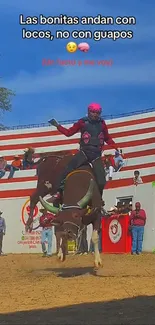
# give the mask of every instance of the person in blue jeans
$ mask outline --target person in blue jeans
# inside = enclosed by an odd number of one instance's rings
[[[131,254],[137,254],[137,255],[141,254],[142,250],[144,233],[144,229],[146,222],[146,214],[145,210],[141,209],[141,205],[140,202],[136,202],[135,206],[135,210],[132,211],[130,217],[130,224],[132,236],[132,249]]]
[[[115,170],[118,171],[124,166],[124,161],[122,156],[121,155],[121,151],[117,150],[115,152],[114,162],[115,160]]]
[[[8,164],[7,163],[7,162],[3,156],[0,156],[0,178],[2,178],[5,174],[7,170],[11,172],[10,173],[8,177],[9,178],[11,178],[12,176],[13,170],[13,166]],[[11,174],[11,177],[10,176]]]
[[[40,225],[42,228],[41,243],[42,247],[43,257],[48,257],[52,256],[52,249],[53,231],[53,226],[51,224],[54,218],[54,215],[50,213],[47,212],[46,209],[40,209],[40,211],[42,214],[42,216],[40,218]],[[48,246],[47,250],[46,248],[46,241],[48,245]]]

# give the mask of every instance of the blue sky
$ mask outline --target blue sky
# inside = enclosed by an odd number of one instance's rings
[[[1,12],[0,29],[1,33],[0,54],[0,67],[1,85],[16,91],[16,96],[13,101],[12,112],[1,117],[1,123],[10,126],[21,124],[28,124],[43,123],[54,117],[59,120],[73,120],[86,115],[88,103],[93,102],[100,102],[103,108],[103,115],[114,114],[155,107],[155,60],[154,56],[155,48],[155,21],[154,17],[155,5],[155,0],[132,0],[128,1],[118,0],[81,0],[75,1],[67,0],[63,1],[39,0],[1,0]],[[21,36],[23,27],[29,30],[35,30],[35,26],[19,26],[19,14],[26,16],[38,16],[42,13],[46,16],[56,16],[62,14],[70,16],[95,16],[99,14],[106,16],[135,16],[137,20],[136,26],[104,26],[66,26],[37,26],[40,29],[56,31],[56,29],[69,30],[78,29],[103,30],[128,30],[132,29],[134,33],[134,38],[130,40],[102,40],[98,42],[92,40],[77,40],[77,43],[87,41],[90,45],[90,50],[87,54],[79,51],[70,55],[66,50],[66,43],[74,39],[62,40],[23,40]],[[113,65],[110,67],[94,66],[68,67],[57,66],[45,67],[41,64],[43,58],[67,60],[113,60]]]

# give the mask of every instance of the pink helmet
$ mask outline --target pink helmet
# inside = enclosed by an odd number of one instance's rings
[[[100,104],[96,103],[91,103],[88,107],[88,112],[96,112],[101,113],[102,109]]]

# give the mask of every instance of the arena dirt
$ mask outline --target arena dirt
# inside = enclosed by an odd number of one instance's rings
[[[93,255],[83,256],[67,256],[67,260],[63,263],[59,262],[56,256],[49,258],[44,258],[39,254],[14,255],[2,256],[0,258],[0,324],[60,324],[77,324],[95,324],[118,324],[118,320],[113,316],[114,308],[109,309],[109,315],[105,314],[106,304],[110,302],[114,304],[127,299],[131,300],[136,297],[143,296],[145,300],[152,296],[155,296],[155,254],[144,254],[139,256],[125,255],[102,255],[103,267],[96,275],[93,271]],[[37,322],[33,314],[33,320],[29,319],[28,311],[40,311],[40,316],[35,317],[41,317],[41,313],[47,312],[43,317],[41,323]],[[89,307],[85,308],[85,313],[74,310],[74,319],[70,319],[71,309],[79,306],[83,306],[87,303]],[[134,317],[134,307],[126,316],[126,324],[129,319],[131,324]],[[116,316],[123,317],[126,308],[124,304],[124,307],[118,307],[118,312]],[[104,316],[104,320],[98,319],[97,304],[102,305],[100,312],[100,317]],[[147,314],[147,312],[142,305],[138,317],[144,318],[142,313]],[[5,317],[9,313],[14,313],[12,322]],[[49,314],[49,310],[58,312],[59,309],[59,314]],[[69,308],[65,315],[63,317],[64,308]],[[19,322],[18,318],[18,312],[22,311]],[[155,313],[154,316],[154,323],[149,322],[147,317],[148,324],[155,324]],[[155,297],[153,303],[153,307],[155,311]],[[88,310],[93,314],[88,316]]]

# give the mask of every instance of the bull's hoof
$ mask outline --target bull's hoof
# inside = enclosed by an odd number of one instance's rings
[[[61,247],[57,255],[60,261],[63,262],[65,259],[65,255],[64,255],[62,250]]]
[[[25,226],[25,232],[27,232],[31,233],[33,229],[33,223],[30,224]]]
[[[102,260],[100,259],[96,260],[95,259],[94,266],[95,270],[99,270],[98,269],[103,267]]]

